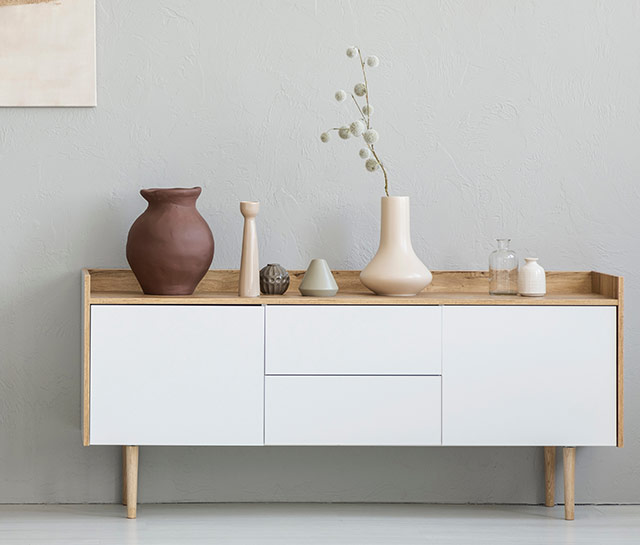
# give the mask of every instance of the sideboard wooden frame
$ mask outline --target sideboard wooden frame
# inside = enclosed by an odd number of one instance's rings
[[[539,298],[527,298],[515,296],[491,296],[488,292],[488,273],[484,271],[434,271],[432,284],[415,297],[378,297],[367,291],[359,281],[359,271],[333,271],[341,292],[334,298],[310,298],[299,295],[297,290],[305,271],[291,271],[291,289],[283,296],[262,296],[258,298],[241,298],[237,296],[238,270],[213,270],[208,272],[192,296],[152,296],[143,294],[131,270],[125,269],[82,269],[83,317],[83,380],[82,434],[84,446],[90,445],[91,304],[125,305],[129,304],[194,305],[293,305],[297,304],[316,305],[492,305],[615,306],[617,311],[616,420],[616,446],[624,447],[624,386],[623,382],[624,338],[624,282],[622,277],[591,271],[559,272],[547,272],[547,296]],[[123,445],[123,502],[127,507],[127,518],[136,518],[139,447],[134,445]],[[569,445],[561,445],[563,449],[565,504],[565,519],[574,520],[574,506],[575,448]],[[555,506],[555,474],[556,446],[547,446],[544,450],[545,506]]]

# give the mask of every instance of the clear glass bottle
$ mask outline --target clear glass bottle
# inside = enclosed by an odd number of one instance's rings
[[[491,253],[489,260],[490,284],[489,290],[491,295],[517,295],[518,260],[515,252],[509,249],[510,239],[497,239],[498,249]]]

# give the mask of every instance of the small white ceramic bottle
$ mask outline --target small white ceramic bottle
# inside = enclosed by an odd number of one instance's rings
[[[538,258],[529,257],[525,259],[525,265],[521,267],[518,276],[518,291],[521,296],[539,297],[546,295],[546,277],[545,270],[537,263]]]

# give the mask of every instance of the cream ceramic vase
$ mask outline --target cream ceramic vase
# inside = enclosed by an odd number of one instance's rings
[[[414,296],[432,282],[432,274],[416,255],[412,247],[410,232],[410,205],[409,197],[401,196],[399,197],[381,197],[381,225],[379,249],[373,259],[360,274],[360,279],[363,285],[378,295],[395,296]]]

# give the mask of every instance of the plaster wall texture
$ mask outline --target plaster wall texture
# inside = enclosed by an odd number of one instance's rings
[[[371,98],[380,139],[377,149],[390,170],[392,195],[411,195],[413,245],[431,269],[485,269],[496,236],[510,236],[521,257],[535,253],[549,270],[598,270],[626,276],[626,448],[583,448],[577,453],[577,502],[640,502],[640,313],[638,218],[640,207],[640,1],[497,1],[338,0],[314,1],[98,0],[98,107],[94,109],[0,109],[0,244],[0,502],[113,502],[119,499],[120,448],[80,446],[80,267],[124,267],[126,231],[146,205],[138,193],[141,187],[202,185],[199,208],[216,236],[215,268],[238,268],[243,225],[237,202],[253,198],[262,202],[258,221],[261,263],[279,262],[289,268],[305,268],[312,257],[325,257],[333,268],[361,269],[377,249],[382,176],[366,172],[355,141],[320,143],[321,131],[354,120],[353,110],[332,100],[335,89],[349,89],[360,80],[357,63],[343,54],[352,43],[381,58],[381,65],[370,72]],[[542,448],[176,448],[142,448],[140,502],[209,501],[542,502]]]

